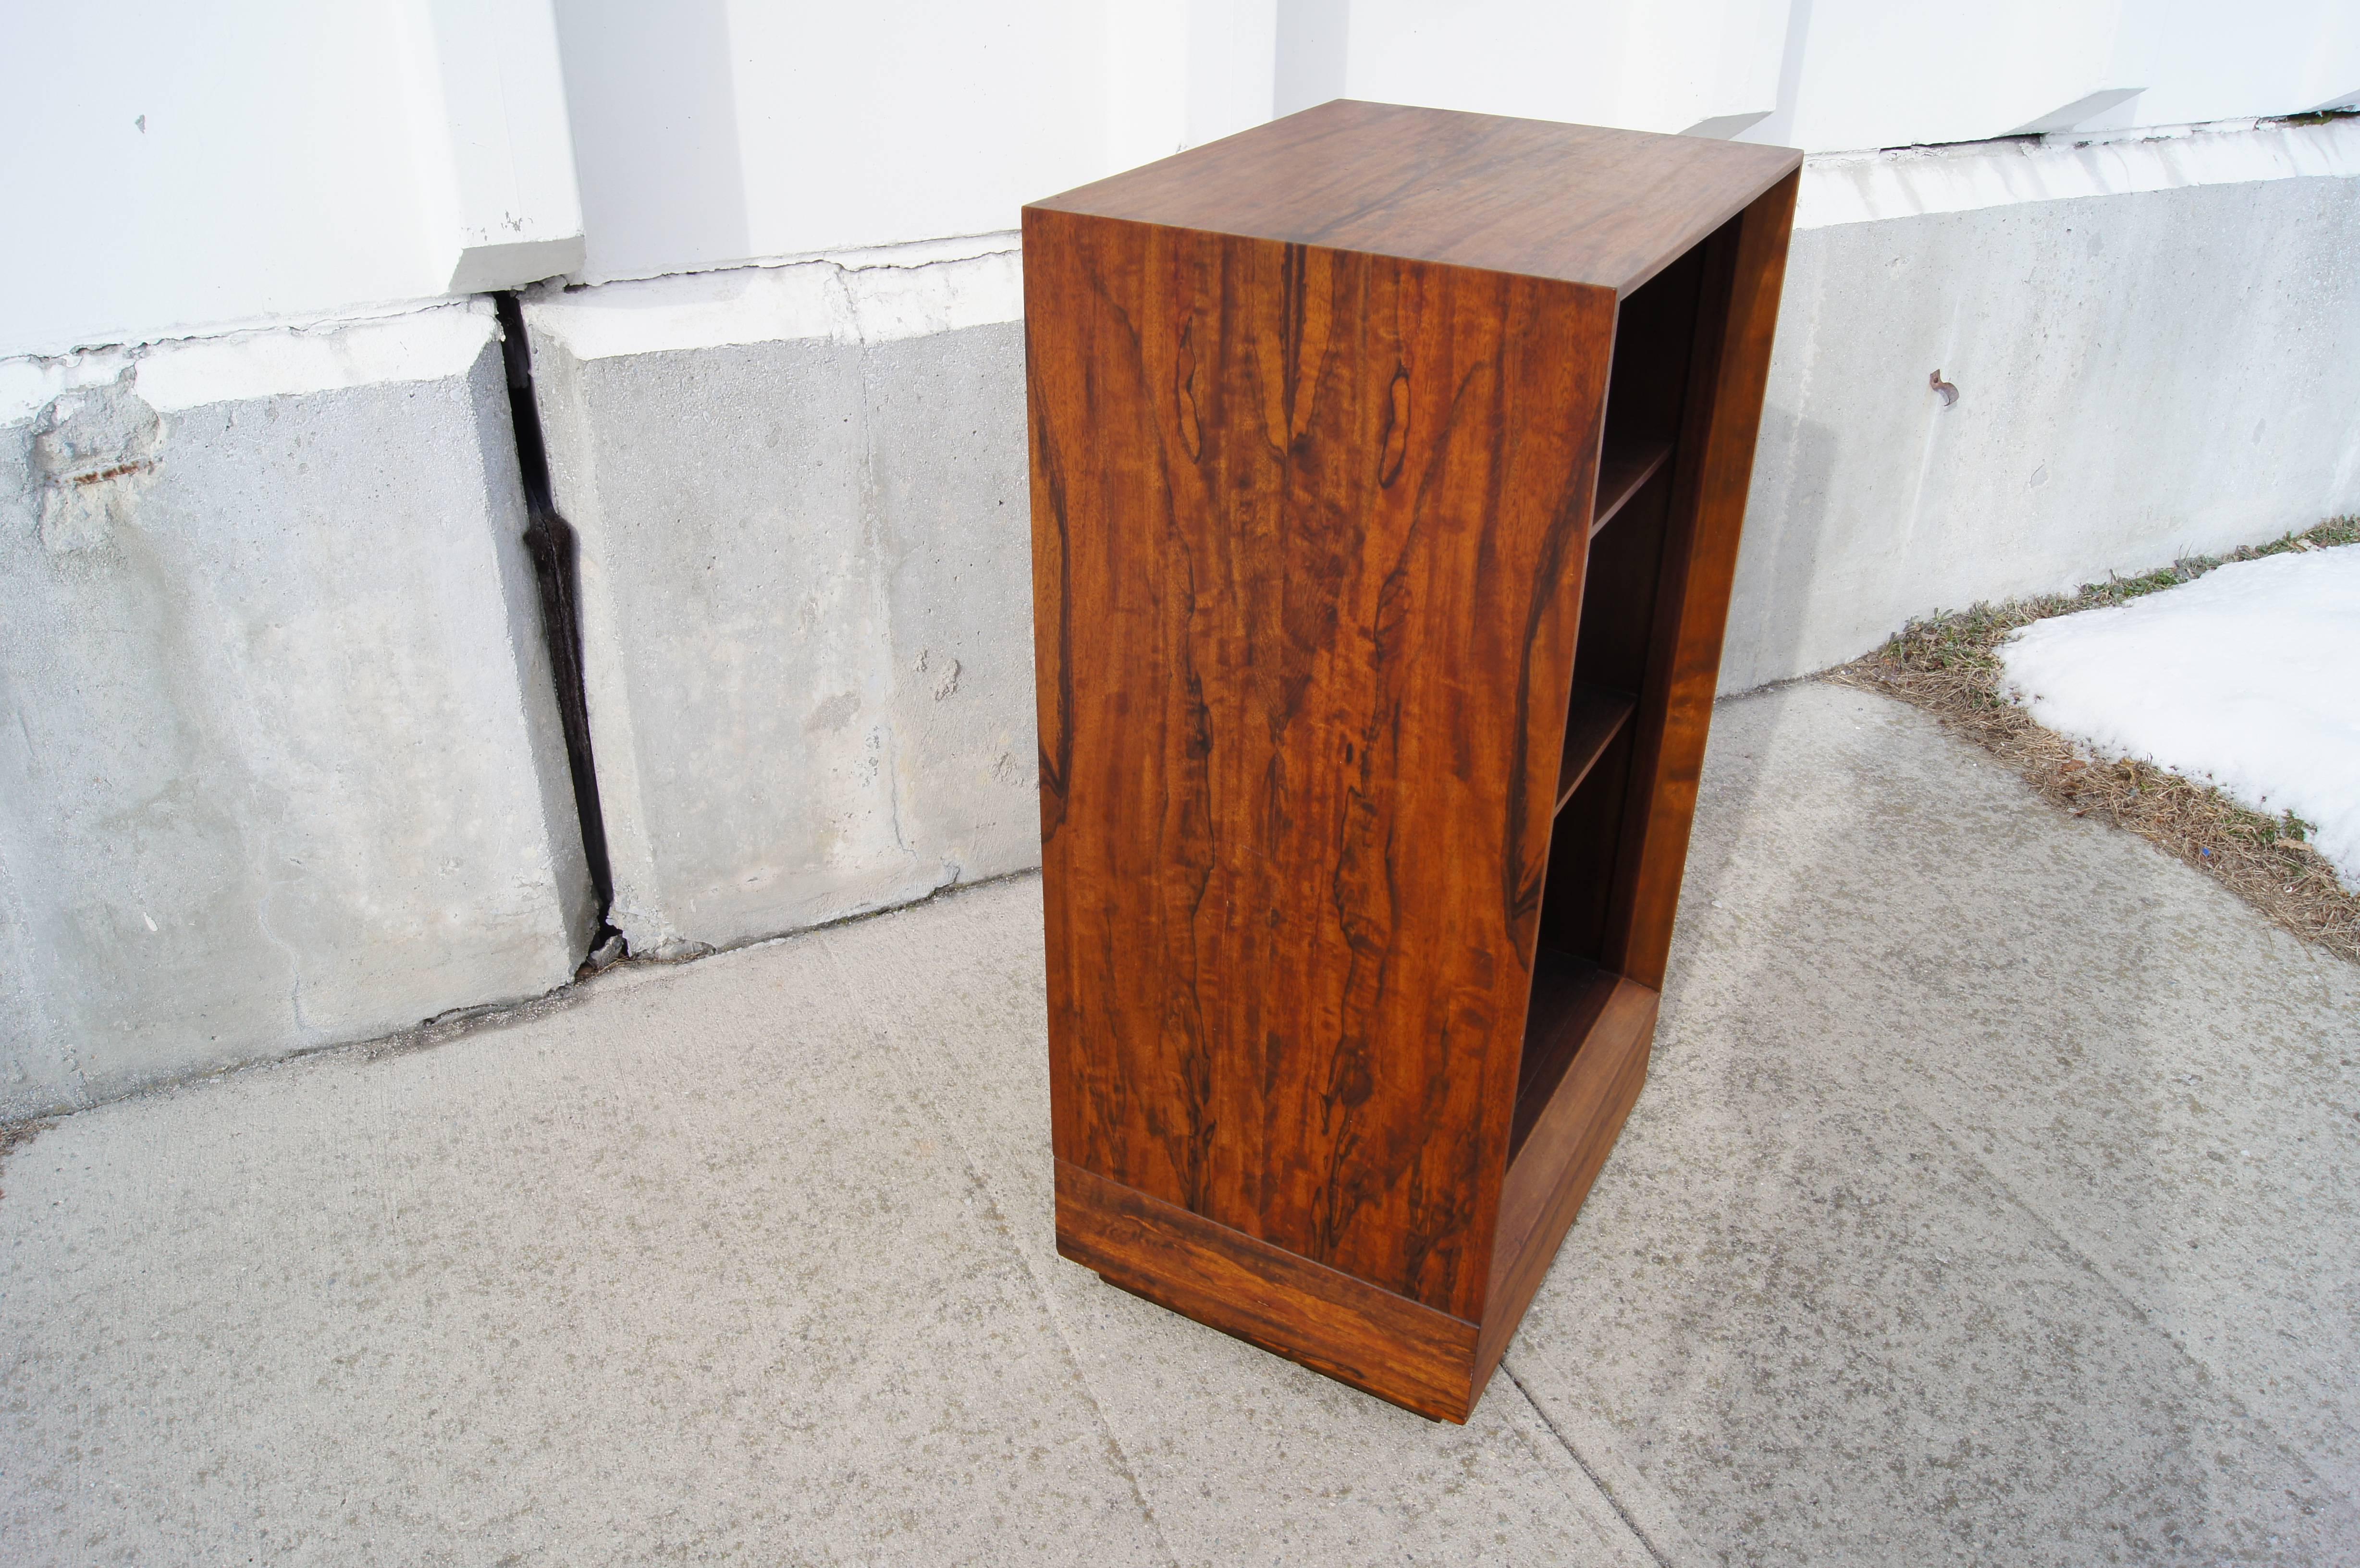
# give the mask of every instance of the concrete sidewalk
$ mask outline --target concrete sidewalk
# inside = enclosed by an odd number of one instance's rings
[[[613,971],[541,1015],[409,1052],[344,1051],[81,1113],[40,1133],[0,1171],[0,1554],[12,1563],[2321,1563],[2360,1560],[2360,971],[2307,950],[2139,840],[2059,815],[1915,712],[1862,693],[1807,684],[1722,705],[1650,1086],[1473,1421],[1435,1426],[1125,1296],[1054,1256],[1036,880],[1019,877],[892,915],[677,967]]]

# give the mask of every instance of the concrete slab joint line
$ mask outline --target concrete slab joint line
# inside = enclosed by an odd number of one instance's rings
[[[570,977],[590,898],[550,689],[491,308],[470,302],[393,316],[1,364],[0,370],[0,1120],[43,1115],[260,1059],[390,1035],[447,1012],[538,997]]]
[[[0,1488],[12,1563],[80,1563],[95,1538],[126,1557],[316,1555],[431,1559],[459,1519],[484,1556],[633,1563],[678,1555],[989,1563],[2256,1563],[2288,1568],[2360,1560],[2360,1329],[2349,1313],[2360,1130],[2360,972],[2278,933],[2199,874],[2110,829],[2055,812],[1918,711],[1815,683],[1726,702],[1718,713],[1651,1083],[1473,1421],[1438,1427],[1114,1290],[1054,1257],[1039,880],[1026,875],[686,966],[624,965],[549,1007],[420,1051],[321,1055],[61,1118],[0,1167],[0,1288],[11,1330]]]
[[[1056,1266],[1054,1257],[1044,1260],[1016,1242],[1007,1214],[986,1171],[955,1117],[946,1114],[927,1087],[926,1063],[917,1058],[898,1029],[875,1012],[870,991],[856,984],[847,972],[833,931],[814,937],[830,964],[831,973],[844,998],[860,1013],[874,1037],[885,1044],[908,1073],[913,1096],[957,1151],[968,1180],[990,1205],[989,1216],[996,1227],[1010,1236],[1011,1248],[1024,1268],[1041,1308],[1055,1332],[1067,1363],[1131,1491],[1142,1516],[1154,1534],[1164,1561],[1176,1566],[1181,1561],[1164,1531],[1140,1480],[1139,1468],[1124,1444],[1057,1304],[1043,1269]]]
[[[1021,309],[1017,257],[978,240],[901,267],[868,256],[536,292],[523,301],[555,507],[578,531],[585,691],[613,871],[612,920],[637,953],[667,957],[729,948],[1038,864]]]
[[[1534,1409],[1535,1413],[1609,1506],[1637,1543],[1660,1568],[1675,1568],[1675,1562],[1654,1541],[1576,1447],[1515,1376],[1513,1369],[1503,1358],[1500,1369],[1522,1399]]]

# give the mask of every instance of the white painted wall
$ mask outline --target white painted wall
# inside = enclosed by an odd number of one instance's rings
[[[588,227],[588,282],[1010,230],[1021,203],[1338,95],[1673,132],[1689,130],[1836,150],[2302,112],[2360,96],[2360,6],[2348,0],[2273,0],[2245,7],[2192,0],[1043,0],[1023,5],[914,0],[869,6],[694,0],[657,12],[620,0],[557,0]]]
[[[855,6],[811,0],[235,0],[200,8],[152,0],[92,0],[11,13],[11,90],[0,98],[0,190],[27,239],[0,251],[0,357],[410,304],[562,274],[594,282],[1010,231],[1021,203],[1338,94],[1841,149],[2293,113],[2360,100],[2360,4],[2340,0],[896,0]]]
[[[627,0],[558,0],[557,9],[588,225],[589,282],[1012,229],[1022,202],[1259,123],[1271,114],[1275,0],[1043,0],[1022,5],[923,0],[866,6],[691,0],[652,8]]]
[[[1342,95],[1661,131],[1702,130],[1821,152],[1974,140],[2029,132],[2175,125],[2304,112],[2360,102],[2360,7],[2348,0],[1470,0],[1445,7],[1424,0],[1295,0],[1282,12],[1279,105],[1286,110]]]
[[[2174,125],[2254,116],[2288,115],[2360,102],[2360,8],[2348,0],[1989,0],[1951,5],[1929,0],[1793,0],[1778,102],[1772,114],[1744,136],[1819,152],[1975,140],[2027,132]]]
[[[0,96],[0,200],[16,221],[0,256],[0,354],[38,354],[414,301],[568,271],[579,262],[580,218],[548,0],[251,0],[202,6],[151,0],[86,0],[73,5],[12,5],[6,21],[10,85]]]
[[[1351,0],[1343,33],[1342,96],[1668,132],[1727,115],[1767,113],[1775,104],[1789,11],[1788,0],[1577,0],[1568,5],[1531,0],[1470,0],[1469,4],[1441,7],[1425,0]]]

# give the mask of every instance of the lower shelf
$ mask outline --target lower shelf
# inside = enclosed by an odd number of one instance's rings
[[[1560,971],[1551,984],[1573,1005],[1556,1020],[1562,1063],[1508,1166],[1502,1187],[1473,1387],[1479,1395],[1526,1310],[1644,1086],[1660,996],[1649,987],[1588,964],[1574,972]]]
[[[1566,1072],[1613,994],[1620,976],[1579,957],[1543,949],[1537,954],[1508,1156],[1513,1164]]]

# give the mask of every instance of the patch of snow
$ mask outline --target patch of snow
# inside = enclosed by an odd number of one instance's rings
[[[2036,622],[2002,645],[2005,688],[2041,724],[2108,757],[2136,757],[2195,780],[2212,783],[2243,805],[2275,815],[2289,811],[2319,828],[2314,842],[2347,885],[2360,887],[2360,545],[2284,554],[2223,566],[2189,583],[2128,603]]]

